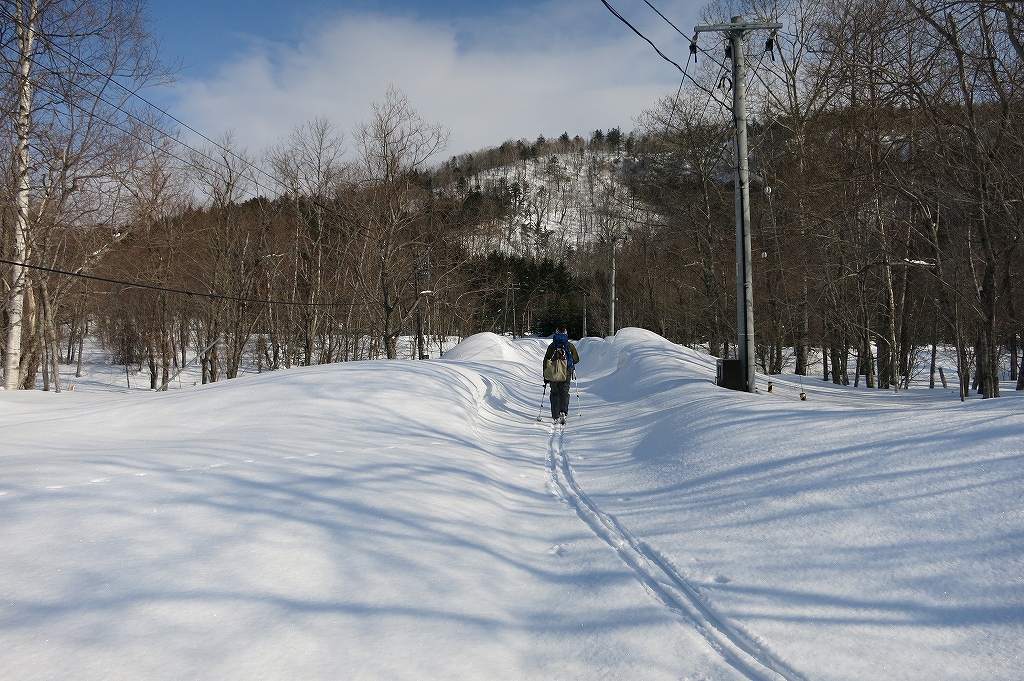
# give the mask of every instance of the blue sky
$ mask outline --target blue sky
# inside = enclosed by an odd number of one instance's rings
[[[370,115],[372,102],[381,100],[390,85],[401,89],[426,120],[447,126],[452,138],[445,156],[499,144],[507,139],[586,134],[597,128],[632,128],[635,117],[677,88],[681,76],[605,9],[600,0],[507,0],[503,2],[457,0],[150,0],[151,28],[161,44],[164,60],[181,64],[175,85],[154,95],[171,113],[212,138],[231,130],[242,146],[257,154],[291,132],[297,126],[316,117],[327,117],[346,133]],[[681,63],[687,59],[687,42],[640,0],[612,0],[612,4]],[[653,4],[683,30],[691,33],[705,0],[651,0]]]

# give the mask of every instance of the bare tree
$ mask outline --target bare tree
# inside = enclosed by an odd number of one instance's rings
[[[1021,99],[1024,92],[1024,60],[1018,30],[1022,18],[1019,3],[995,2],[952,2],[948,0],[907,0],[911,10],[931,30],[932,50],[941,69],[928,78],[910,82],[913,94],[929,124],[930,142],[941,170],[943,201],[950,204],[946,220],[955,219],[955,237],[964,245],[963,262],[970,272],[970,286],[955,289],[960,302],[975,315],[977,326],[977,384],[984,397],[999,397],[999,320],[1009,281],[1003,274],[1022,237],[1020,197],[1024,130],[1021,123]]]
[[[179,142],[175,137],[162,131],[157,120],[149,120],[135,127],[134,145],[119,181],[125,195],[124,203],[134,229],[125,241],[133,256],[120,259],[124,264],[117,272],[125,273],[127,280],[150,284],[159,288],[182,287],[180,258],[188,257],[184,234],[177,221],[178,216],[193,208],[193,191],[184,162],[178,158]],[[150,292],[146,291],[134,312],[138,316],[134,326],[139,329],[150,371],[151,389],[166,389],[172,367],[179,363],[174,347],[182,326],[187,324],[182,302],[165,291]]]
[[[426,245],[425,235],[431,228],[429,205],[432,199],[425,170],[427,161],[446,146],[449,135],[442,125],[428,123],[413,109],[406,96],[395,88],[390,88],[383,101],[373,104],[373,118],[359,126],[355,136],[358,158],[355,165],[355,181],[346,200],[351,220],[365,239],[365,247],[358,257],[357,281],[364,300],[376,313],[376,328],[388,358],[397,358],[397,341],[404,323],[410,320],[423,301],[416,290],[417,253]]]
[[[347,170],[342,161],[345,152],[344,137],[328,119],[318,118],[299,127],[266,154],[268,162],[294,209],[294,232],[290,254],[292,265],[288,301],[304,305],[289,307],[287,311],[289,326],[294,328],[296,316],[301,331],[302,363],[307,365],[319,361],[331,361],[333,334],[323,328],[329,321],[329,309],[320,305],[328,291],[338,292],[340,281],[345,278],[344,251],[350,244],[348,240],[338,240],[338,214],[330,205],[342,182]],[[318,357],[314,348],[320,336],[326,337]],[[273,320],[277,321],[280,315],[279,310],[270,310]]]
[[[238,207],[257,186],[255,162],[246,151],[237,147],[232,133],[228,132],[214,145],[190,152],[189,157],[193,177],[210,202],[209,212],[195,220],[206,229],[201,252],[195,256],[200,269],[197,278],[212,296],[207,299],[197,330],[197,349],[202,353],[203,383],[216,381],[220,374],[222,353],[226,377],[235,378],[245,348],[256,322],[252,306],[243,302],[258,284],[258,271],[266,237],[262,201],[256,198],[248,202],[246,212]]]
[[[10,255],[17,264],[12,267],[7,309],[4,387],[11,390],[33,382],[23,351],[26,334],[34,331],[25,321],[28,276],[22,264],[38,263],[51,269],[57,264],[74,269],[83,262],[68,263],[64,237],[73,235],[75,229],[114,220],[116,193],[111,192],[112,166],[123,152],[124,122],[133,116],[132,95],[141,88],[164,80],[167,74],[155,59],[156,50],[143,22],[143,0],[94,1],[90,0],[14,0],[0,5],[0,49],[5,75],[2,85],[10,111],[12,145],[10,207],[12,229]],[[44,271],[36,269],[45,319],[54,315]],[[55,338],[46,343],[48,355],[55,355]]]

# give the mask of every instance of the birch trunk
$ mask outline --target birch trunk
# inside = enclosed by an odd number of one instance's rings
[[[33,85],[31,80],[38,2],[33,0],[26,4],[19,0],[14,3],[14,11],[19,54],[18,111],[15,123],[15,153],[14,157],[16,180],[15,199],[14,244],[13,260],[20,264],[12,266],[8,306],[8,319],[7,350],[4,374],[4,390],[14,390],[20,387],[22,376],[20,372],[26,283],[26,268],[20,265],[27,262],[29,257],[28,238],[29,216],[30,168],[29,136],[31,131],[31,111],[33,95]]]

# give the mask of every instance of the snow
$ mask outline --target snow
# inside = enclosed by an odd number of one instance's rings
[[[439,360],[355,362],[266,373],[163,393],[118,389],[114,380],[79,380],[74,392],[0,392],[0,678],[9,679],[755,679],[1019,679],[1024,646],[1024,397],[1009,386],[997,400],[959,402],[955,390],[878,391],[775,376],[773,393],[741,394],[714,387],[715,359],[634,328],[607,339],[583,338],[572,412],[564,431],[536,419],[541,405],[540,359],[548,341],[481,334],[465,340]]]

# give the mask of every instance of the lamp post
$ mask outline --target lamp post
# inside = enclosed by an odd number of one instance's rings
[[[418,291],[416,306],[417,360],[429,359],[429,353],[426,348],[423,330],[422,310],[423,304],[429,304],[429,296],[433,294],[433,290],[426,290],[421,282],[429,283],[430,275],[430,250],[427,246],[418,253],[415,274],[415,283]]]
[[[614,336],[616,329],[615,318],[616,296],[616,246],[617,236],[613,235],[610,237],[611,253],[611,267],[610,290],[608,336]]]
[[[582,295],[583,299],[583,304],[582,333],[581,338],[587,337],[587,292],[583,291]]]
[[[433,291],[431,290],[419,291],[420,303],[417,307],[416,321],[417,339],[417,359],[422,360],[430,358],[429,352],[426,348],[422,317],[422,304],[429,304]]]

